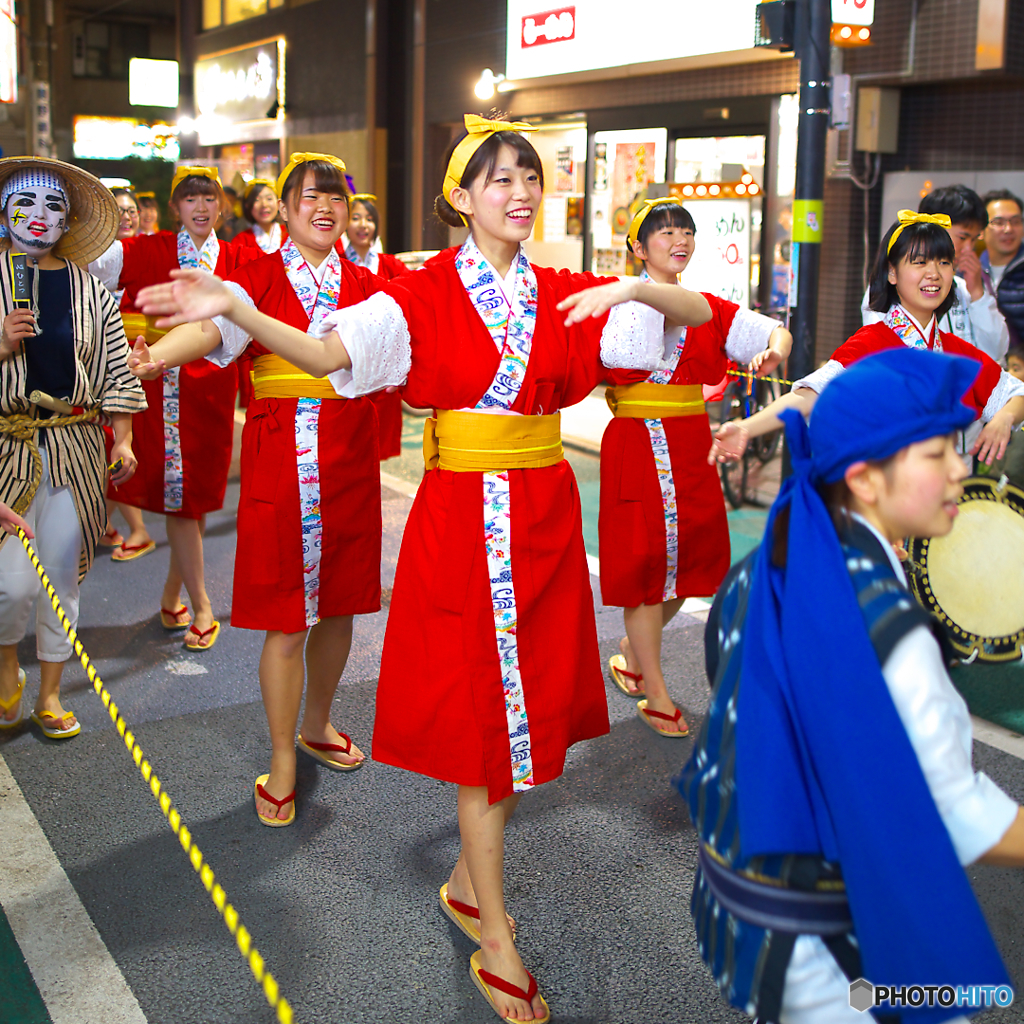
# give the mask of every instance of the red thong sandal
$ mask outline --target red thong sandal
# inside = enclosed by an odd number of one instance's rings
[[[213,647],[219,636],[221,625],[218,621],[214,621],[213,625],[206,630],[202,631],[198,630],[194,624],[190,625],[184,639],[184,645],[188,650],[197,651],[208,651]],[[206,637],[210,637],[209,642],[205,644],[201,643]]]
[[[621,653],[611,656],[608,662],[611,676],[613,681],[623,694],[634,699],[645,696],[645,689],[640,686],[643,681],[643,675],[629,672],[626,668],[626,659]],[[630,689],[626,680],[632,681],[636,689]]]
[[[362,760],[349,764],[342,763],[327,755],[331,752],[336,752],[344,754],[350,754],[352,747],[352,742],[348,734],[338,733],[345,744],[319,743],[304,740],[301,733],[298,737],[298,745],[304,752],[332,770],[339,771],[353,771],[363,766]]]
[[[682,713],[680,709],[676,708],[674,715],[665,714],[648,708],[646,700],[640,700],[637,705],[638,715],[647,725],[659,735],[666,738],[685,738],[689,732],[688,726],[681,721]],[[675,723],[679,726],[678,731],[670,731],[660,728],[650,718],[654,718]]]
[[[115,548],[111,555],[111,559],[117,562],[124,562],[136,559],[156,549],[156,542],[151,540],[141,545],[128,545],[123,542]]]
[[[489,989],[493,988],[515,998],[520,999],[532,1004],[533,998],[539,993],[536,981],[530,972],[526,971],[530,986],[524,991],[506,980],[483,969],[480,965],[483,951],[478,951],[471,955],[470,961],[472,978],[483,996],[498,1015],[502,1016]],[[502,1017],[502,1019],[515,1024],[544,1024],[551,1019],[550,1009],[544,998],[539,996],[544,1008],[544,1016],[535,1017],[529,1022],[513,1017]]]
[[[281,799],[277,799],[267,792],[263,785],[269,780],[269,774],[264,774],[257,778],[255,785],[255,796],[274,804],[278,809],[291,801],[292,807],[290,815],[285,819],[265,816],[257,810],[258,819],[264,824],[271,827],[283,827],[291,824],[295,819],[295,808],[294,804],[296,793],[294,789],[289,795]]]
[[[100,538],[98,543],[102,546],[115,548],[119,547],[123,544],[124,538],[116,527],[109,525],[105,532]]]
[[[479,909],[449,897],[448,892],[448,884],[446,883],[440,888],[440,905],[443,912],[462,933],[477,945],[481,945],[481,935],[479,923]],[[514,922],[509,918],[510,926],[512,930],[513,940],[515,940],[516,931]]]
[[[160,618],[162,627],[166,630],[172,631],[186,628],[191,625],[192,620],[186,604],[182,604],[177,610],[166,609],[161,607],[160,612]]]

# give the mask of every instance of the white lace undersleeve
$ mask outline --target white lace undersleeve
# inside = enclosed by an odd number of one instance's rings
[[[226,367],[241,355],[252,339],[248,333],[225,317],[217,316],[211,320],[221,334],[221,344],[206,356],[207,360],[221,367]],[[224,284],[238,299],[251,308],[255,308],[255,303],[249,294],[241,285],[229,281]]]
[[[353,398],[377,392],[389,386],[397,387],[405,383],[411,367],[411,340],[407,324],[399,304],[385,292],[379,292],[360,303],[331,313],[322,321],[319,336],[335,331],[341,339],[352,361],[352,370],[338,370],[326,375],[340,397]]]
[[[741,306],[737,311],[730,326],[725,343],[725,352],[730,359],[742,365],[748,364],[768,346],[770,336],[776,328],[782,326],[779,321]]]
[[[846,369],[844,365],[836,360],[829,360],[825,365],[795,382],[791,388],[794,392],[802,388],[807,388],[820,395],[826,386]]]
[[[94,276],[112,293],[117,290],[123,266],[123,247],[121,241],[116,239],[109,248],[88,265],[87,270]]]
[[[652,371],[666,368],[668,364],[664,361],[665,331],[665,316],[651,306],[635,301],[627,301],[612,307],[600,339],[600,354],[603,365],[608,368],[637,369]]]
[[[1002,371],[998,382],[994,388],[983,410],[980,418],[982,422],[986,423],[992,419],[1012,397],[1024,396],[1024,383],[1005,371]],[[1013,429],[1020,429],[1016,425]]]

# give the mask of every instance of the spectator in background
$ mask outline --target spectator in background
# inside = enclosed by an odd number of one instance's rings
[[[984,203],[975,191],[964,185],[958,184],[934,190],[921,200],[917,212],[930,215],[946,214],[952,222],[947,230],[953,243],[955,252],[955,272],[954,285],[956,300],[943,317],[939,328],[970,343],[998,362],[1002,362],[1006,354],[1010,338],[1006,322],[997,305],[994,290],[987,288],[981,263],[973,248],[989,223],[989,216]],[[884,320],[885,315],[871,310],[867,291],[862,302],[862,323],[866,325]]]
[[[987,192],[984,197],[988,218],[985,234],[986,251],[981,255],[981,264],[987,275],[995,293],[999,308],[1008,323],[1013,343],[1018,345],[1024,342],[1024,252],[1021,244],[1024,237],[1024,206],[1022,200],[1006,189]]]
[[[247,225],[242,216],[241,204],[236,190],[229,186],[223,186],[225,201],[221,226],[216,231],[217,237],[224,241],[231,241],[242,231],[246,229]]]
[[[139,234],[155,234],[160,230],[159,217],[159,206],[154,192],[135,192],[139,213]]]

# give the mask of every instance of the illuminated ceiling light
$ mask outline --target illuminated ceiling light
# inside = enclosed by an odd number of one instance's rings
[[[196,122],[190,116],[184,115],[177,120],[177,126],[182,134],[191,134],[195,133],[197,129]]]
[[[482,100],[487,100],[493,97],[497,86],[505,81],[505,74],[494,74],[491,69],[485,68],[481,73],[480,77],[474,88],[474,92],[477,97]]]
[[[870,39],[871,32],[870,28],[866,27],[861,27],[857,33],[860,40],[865,41]]]
[[[741,177],[742,184],[749,185],[753,180],[753,176],[749,173],[744,173]]]
[[[685,185],[682,190],[684,196],[691,197],[694,193],[694,189],[692,185]]]
[[[755,183],[749,185],[747,191],[750,196],[755,195],[759,193],[759,186]]]
[[[747,187],[744,183],[740,183],[736,185],[735,190],[738,195],[743,195],[747,192]]]
[[[696,191],[697,196],[703,196],[707,194],[708,190],[705,185],[702,184],[697,186]]]
[[[852,27],[845,25],[840,29],[840,37],[844,39],[849,39],[852,35]]]
[[[710,186],[709,192],[712,196],[716,196],[720,194],[721,190],[720,186],[715,184]]]

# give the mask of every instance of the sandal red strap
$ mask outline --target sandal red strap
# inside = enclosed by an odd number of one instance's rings
[[[643,681],[643,677],[642,673],[632,673],[625,669],[621,668],[615,668],[619,675],[637,682]]]
[[[127,552],[138,551],[149,546],[153,541],[149,541],[145,543],[137,545],[129,545],[122,542],[119,546],[122,551]]]
[[[302,741],[305,745],[315,750],[328,752],[335,751],[347,754],[351,752],[352,742],[348,735],[340,732],[339,736],[345,741],[345,745],[330,743],[319,743],[306,740],[303,737]]]
[[[524,991],[506,980],[480,968],[477,973],[489,986],[513,997],[531,1003],[538,990],[536,981],[530,972],[526,972],[529,979],[528,991]]]
[[[193,624],[189,626],[188,633],[194,635],[201,640],[214,632],[217,627],[217,623],[203,631],[199,631],[193,622]],[[172,615],[176,613],[168,613]]]
[[[461,914],[476,919],[480,918],[479,909],[451,898],[450,896],[446,896],[446,901],[449,907]]]
[[[278,799],[269,794],[261,784],[257,784],[256,791],[261,798],[273,804],[278,808],[294,800],[297,792],[294,789],[289,795],[282,799]]]
[[[682,716],[681,710],[677,708],[675,711],[674,715],[671,715],[659,712],[648,707],[649,708],[644,709],[644,713],[662,720],[669,721],[677,723]]]
[[[178,617],[182,614],[188,613],[187,605],[183,604],[177,609],[169,609],[161,607],[161,612],[167,615]]]

